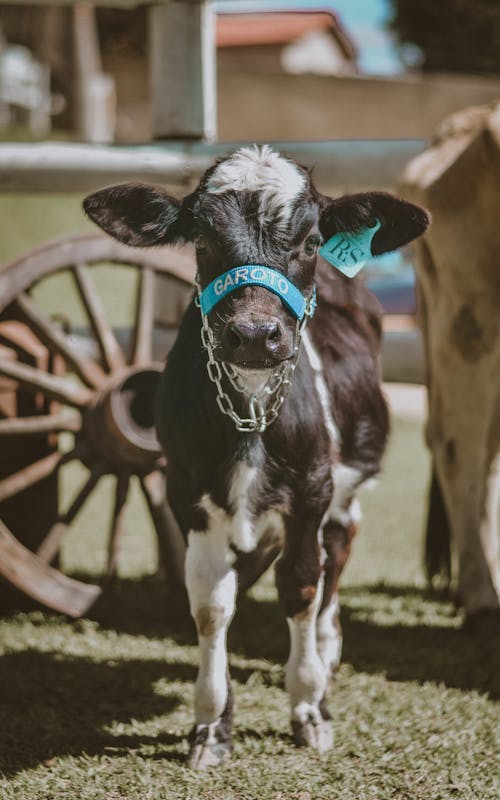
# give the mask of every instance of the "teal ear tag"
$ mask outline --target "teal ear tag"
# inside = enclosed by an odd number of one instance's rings
[[[320,255],[349,278],[353,278],[362,268],[368,260],[372,257],[371,246],[372,239],[381,226],[380,220],[376,220],[374,225],[363,229],[355,233],[345,232],[340,232],[331,237],[319,250]]]

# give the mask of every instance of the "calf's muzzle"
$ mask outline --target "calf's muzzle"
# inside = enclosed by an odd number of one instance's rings
[[[280,320],[274,317],[234,319],[226,324],[223,331],[218,355],[220,359],[231,363],[254,368],[266,368],[277,364],[292,357],[293,353],[293,335],[291,331],[287,330]]]

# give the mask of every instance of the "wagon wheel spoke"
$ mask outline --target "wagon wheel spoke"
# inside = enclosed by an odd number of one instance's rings
[[[156,470],[139,480],[157,534],[160,559],[166,571],[169,584],[184,595],[184,571],[185,543],[180,530],[166,499],[166,482],[164,474],[160,470]]]
[[[63,538],[67,532],[69,527],[97,485],[105,470],[104,464],[98,464],[93,467],[88,478],[76,495],[67,511],[59,517],[49,530],[46,536],[37,551],[38,557],[45,563],[51,563],[58,552]]]
[[[83,386],[78,386],[64,378],[58,377],[21,363],[0,358],[0,375],[11,378],[19,383],[24,388],[30,391],[42,391],[48,398],[60,401],[64,404],[78,408],[84,408],[92,402],[94,394],[91,390]]]
[[[48,347],[50,351],[59,353],[65,361],[88,387],[97,388],[104,382],[105,376],[99,365],[89,358],[81,356],[69,342],[67,336],[59,330],[55,324],[40,311],[26,293],[21,293],[16,299],[15,304],[40,340]]]
[[[0,419],[0,436],[38,435],[43,433],[64,432],[78,432],[81,428],[81,418],[80,414],[73,412],[65,410],[51,415],[43,415],[31,417],[10,418]]]
[[[155,272],[153,268],[149,266],[144,266],[141,271],[136,312],[135,339],[134,343],[132,363],[135,365],[149,364],[152,360],[152,346],[154,317],[155,289]]]
[[[130,476],[127,474],[119,474],[117,478],[115,492],[115,499],[109,539],[108,556],[107,571],[106,575],[108,580],[115,576],[119,549],[124,530],[124,525],[126,506],[130,483]]]
[[[125,360],[122,350],[107,319],[102,302],[93,282],[87,265],[83,263],[73,266],[73,274],[83,303],[107,369],[111,372],[124,366]]]
[[[55,451],[1,480],[0,481],[0,502],[7,500],[42,480],[50,475],[67,463],[81,457],[83,453],[81,447],[76,447],[66,453]]]
[[[0,519],[0,574],[22,592],[48,607],[76,618],[83,615],[94,603],[101,592],[100,587],[92,584],[87,584],[67,577],[57,570],[45,564],[33,553],[21,544],[12,534]]]

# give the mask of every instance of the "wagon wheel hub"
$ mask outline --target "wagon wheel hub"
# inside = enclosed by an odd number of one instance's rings
[[[101,391],[95,404],[86,412],[80,436],[86,438],[91,446],[91,453],[82,459],[90,467],[97,457],[109,466],[109,471],[123,471],[141,475],[148,473],[164,464],[160,446],[156,436],[154,424],[154,398],[159,382],[162,368],[158,365],[153,364],[145,367],[126,369],[114,376],[109,385]]]

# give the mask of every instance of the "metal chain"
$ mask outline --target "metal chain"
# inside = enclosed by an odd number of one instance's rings
[[[201,341],[208,355],[207,370],[210,379],[217,388],[216,402],[221,412],[232,419],[237,430],[243,432],[264,432],[276,419],[291,387],[293,374],[295,370],[300,349],[302,334],[309,318],[313,315],[315,307],[315,292],[306,303],[305,313],[301,321],[297,321],[293,360],[281,363],[271,374],[264,385],[258,392],[249,393],[244,383],[233,366],[225,362],[220,363],[214,358],[215,340],[213,331],[209,324],[207,315],[202,312],[200,301],[201,287],[197,276],[195,281],[197,290],[195,304],[200,310],[202,322]],[[233,388],[248,398],[249,410],[249,417],[240,417],[236,412],[231,398],[224,389],[222,383],[224,373]]]

